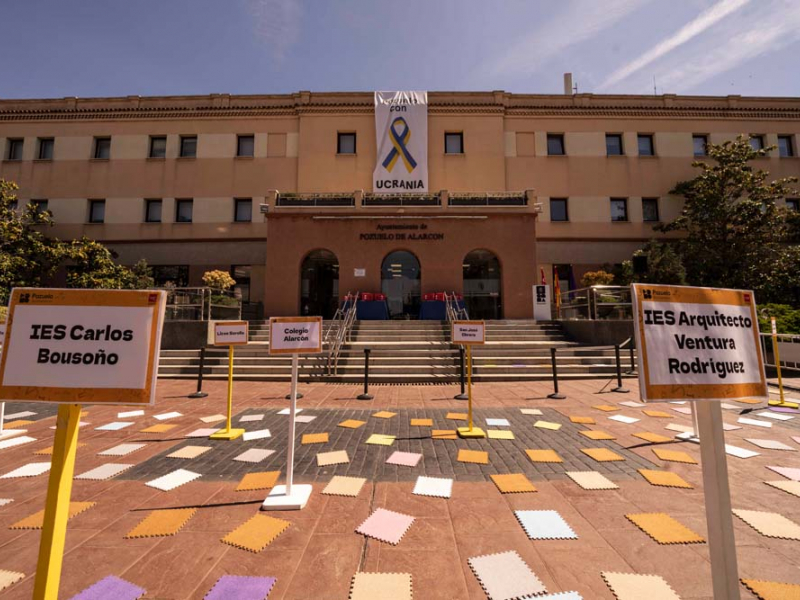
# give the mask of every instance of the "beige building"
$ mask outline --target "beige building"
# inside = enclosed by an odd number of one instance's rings
[[[44,202],[58,224],[51,232],[62,239],[86,235],[110,245],[126,265],[145,257],[159,282],[195,286],[208,269],[232,270],[245,298],[268,315],[308,313],[329,316],[347,291],[385,293],[391,316],[418,316],[424,295],[447,290],[465,294],[472,317],[528,318],[532,313],[531,289],[543,270],[549,283],[556,265],[564,290],[587,270],[625,260],[653,234],[653,225],[679,215],[680,201],[667,194],[676,182],[693,177],[692,161],[704,153],[704,145],[751,134],[754,144],[779,146],[759,164],[774,177],[799,176],[800,99],[747,97],[533,95],[496,92],[429,92],[428,97],[428,195],[389,196],[372,193],[372,174],[377,158],[372,93],[300,93],[284,95],[91,98],[0,101],[0,177],[18,182],[20,200]]]

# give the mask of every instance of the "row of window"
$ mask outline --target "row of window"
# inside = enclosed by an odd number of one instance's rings
[[[252,222],[252,198],[233,198],[233,222]],[[144,199],[144,223],[161,223],[163,212],[163,199]],[[175,223],[193,223],[193,199],[175,199]],[[106,202],[104,199],[90,199],[88,202],[87,223],[104,223]],[[38,211],[48,211],[48,200],[31,200],[30,203],[34,205]]]
[[[550,198],[550,220],[554,222],[569,222],[568,198]],[[610,218],[612,222],[625,222],[629,221],[628,210],[628,198],[610,198]],[[660,221],[659,205],[659,198],[642,198],[642,220],[645,222],[656,222]],[[800,199],[786,199],[787,207],[791,210],[800,212]]]
[[[444,154],[464,154],[464,139],[463,132],[445,132],[444,137]],[[337,154],[356,154],[356,132],[338,132],[337,137]],[[197,154],[197,135],[181,135],[179,146],[179,156],[183,158],[195,158]],[[111,137],[95,137],[92,158],[100,160],[108,160],[111,156]],[[553,156],[567,155],[563,134],[548,133],[547,138],[547,154]],[[623,135],[619,133],[606,134],[606,156],[624,156]],[[236,157],[254,157],[254,135],[237,135]],[[148,158],[166,158],[167,136],[150,136]],[[638,156],[655,156],[656,152],[653,134],[637,134]],[[55,138],[37,138],[37,160],[53,160]],[[10,138],[7,143],[6,160],[22,160],[24,142],[23,138]],[[792,135],[778,135],[778,149],[780,157],[794,157],[795,152]],[[708,136],[704,134],[693,134],[693,152],[696,157],[705,156],[708,143]],[[764,135],[750,135],[750,142],[754,150],[762,150],[765,146]]]

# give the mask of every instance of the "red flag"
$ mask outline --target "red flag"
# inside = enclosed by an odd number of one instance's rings
[[[553,270],[554,272],[554,288],[555,302],[557,313],[560,311],[561,301],[561,293],[559,277],[558,272],[555,266]]]
[[[540,266],[541,281],[541,285],[546,285],[546,281],[544,269],[541,267]]]

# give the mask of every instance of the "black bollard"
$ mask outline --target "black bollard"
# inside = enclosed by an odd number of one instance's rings
[[[612,389],[613,392],[622,393],[627,393],[630,391],[622,386],[622,381],[621,366],[620,353],[620,349],[619,345],[615,345],[616,374],[617,378],[617,387]]]
[[[190,398],[203,398],[208,396],[208,393],[202,391],[203,376],[206,348],[202,347],[200,350],[200,360],[198,372],[197,388],[196,392],[193,393],[188,396]]]
[[[634,348],[632,344],[629,347],[630,369],[629,374],[632,374],[636,372],[636,368],[634,354]]]
[[[364,372],[364,392],[356,397],[360,400],[372,400],[373,396],[368,393],[369,379],[369,357],[371,350],[370,348],[364,348],[365,361]]]
[[[564,395],[559,393],[558,384],[557,366],[556,355],[556,348],[550,348],[551,356],[551,365],[552,369],[553,379],[554,392],[548,395],[547,398],[552,399],[564,399],[567,397]]]
[[[460,394],[454,396],[454,399],[461,400],[467,400],[468,396],[465,391],[465,348],[462,344],[460,347],[459,345],[460,367]]]

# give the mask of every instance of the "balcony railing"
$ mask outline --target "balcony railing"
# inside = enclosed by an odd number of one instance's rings
[[[362,202],[363,206],[441,206],[441,200],[438,194],[423,194],[393,195],[365,194]]]
[[[465,194],[451,193],[448,200],[450,206],[527,206],[527,198],[524,193],[512,192],[489,192],[478,194]]]
[[[351,207],[355,205],[355,200],[353,195],[339,194],[305,194],[301,195],[289,194],[282,194],[277,197],[276,205],[279,207]]]

